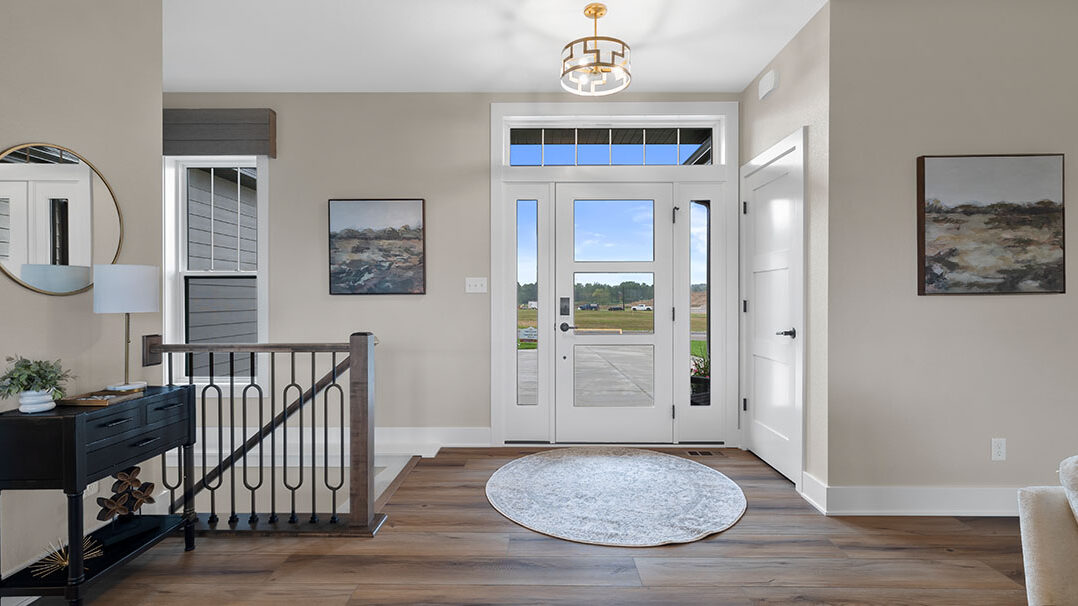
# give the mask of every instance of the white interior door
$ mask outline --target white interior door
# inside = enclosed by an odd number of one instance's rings
[[[672,260],[672,184],[582,184],[558,183],[555,192],[555,294],[557,301],[554,317],[555,365],[555,438],[557,442],[669,443],[673,441],[672,348],[673,333]]]
[[[748,423],[746,439],[749,449],[800,487],[803,464],[803,258],[804,134],[801,129],[741,168],[741,190],[745,205],[741,223],[743,295],[747,302],[742,325],[743,343],[743,389]]]

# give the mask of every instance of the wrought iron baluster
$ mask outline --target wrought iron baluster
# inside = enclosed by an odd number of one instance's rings
[[[299,438],[298,451],[298,479],[294,486],[289,482],[288,473],[289,464],[288,453],[288,424],[287,417],[282,425],[282,435],[284,462],[282,466],[282,474],[284,486],[290,491],[290,510],[289,523],[298,523],[296,512],[296,492],[302,487],[304,480],[304,433],[302,405],[297,414],[298,422],[298,434]],[[287,403],[289,390],[294,387],[297,392],[297,399],[302,403],[303,397],[303,389],[296,381],[295,352],[290,352],[290,375],[291,381],[284,389],[282,393],[283,398]]]
[[[256,353],[250,352],[250,371],[249,384],[244,387],[242,394],[242,415],[245,443],[246,439],[248,396],[248,391],[253,388],[257,394],[259,411],[258,416],[259,420],[258,471],[258,483],[253,485],[248,480],[248,457],[249,451],[245,450],[243,454],[243,483],[246,489],[250,491],[251,504],[249,524],[253,525],[258,522],[258,518],[256,506],[256,491],[263,485],[264,475],[263,457],[264,449],[262,442],[266,436],[261,432],[264,425],[263,398],[263,391],[256,381]]]
[[[276,442],[277,431],[271,428],[270,433],[271,448],[270,467],[270,513],[269,522],[274,524],[279,520],[276,510]],[[276,414],[275,403],[276,367],[275,356],[275,352],[270,352],[270,405],[271,417]],[[282,397],[282,414],[286,413],[287,403],[287,399]]]
[[[317,429],[316,416],[317,406],[316,361],[316,352],[311,351],[311,402],[310,404],[311,416],[311,510],[310,523],[314,524],[318,522],[316,499],[317,487],[317,471],[316,467],[317,463]]]
[[[182,456],[180,456],[181,449],[177,447],[176,452],[178,475],[175,483],[169,482],[168,477],[166,453],[162,453],[161,458],[161,470],[162,484],[169,492],[169,513],[175,513],[176,509],[174,504],[176,500],[176,492],[181,485],[184,472]],[[171,351],[166,354],[168,367],[167,368],[168,386],[174,386],[173,375],[173,356]]]
[[[215,376],[214,353],[208,353],[209,366],[209,383],[201,390],[202,428],[202,465],[203,481],[206,489],[210,491],[210,515],[207,521],[212,525],[219,521],[216,511],[216,490],[222,486],[223,476],[217,475],[216,484],[210,484],[205,475],[207,467],[207,420],[206,395],[211,389],[216,391],[218,407],[217,427],[218,431],[218,466],[222,460],[222,454],[223,438],[221,422],[223,393],[219,386],[215,385]],[[193,364],[189,371],[189,380],[193,382],[194,369]]]
[[[235,453],[235,436],[236,432],[235,417],[235,352],[229,352],[229,379],[230,395],[229,399],[230,411],[230,453]],[[236,511],[236,477],[235,472],[236,466],[232,465],[229,469],[230,489],[230,515],[228,521],[229,525],[235,525],[238,521],[238,517]],[[220,426],[220,419],[218,423]]]
[[[337,511],[337,492],[343,487],[345,473],[344,469],[345,455],[344,450],[345,442],[344,396],[343,389],[337,381],[337,369],[336,352],[332,352],[332,383],[323,390],[323,419],[324,441],[323,447],[324,463],[324,484],[331,493],[331,513],[330,524],[339,522]],[[335,390],[338,396],[340,415],[339,421],[340,437],[339,449],[340,453],[339,466],[340,476],[336,483],[330,483],[329,460],[329,427],[328,423],[329,417],[329,393]]]

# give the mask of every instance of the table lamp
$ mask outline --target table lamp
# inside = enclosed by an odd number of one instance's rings
[[[145,387],[146,382],[130,383],[129,374],[130,313],[158,312],[160,307],[160,295],[159,284],[160,268],[155,266],[111,264],[113,265],[93,265],[93,313],[123,313],[125,318],[124,351],[124,379],[123,384],[107,386],[111,390],[124,391]]]

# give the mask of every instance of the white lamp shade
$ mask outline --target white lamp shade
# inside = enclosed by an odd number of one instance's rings
[[[155,266],[137,265],[94,265],[93,277],[94,281],[94,313],[126,313],[157,312],[160,308],[160,295],[159,284],[160,268]]]

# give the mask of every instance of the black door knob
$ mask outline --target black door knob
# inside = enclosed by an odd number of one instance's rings
[[[567,331],[576,329],[576,327],[572,326],[565,322],[562,322],[559,327],[562,332],[567,332]]]

